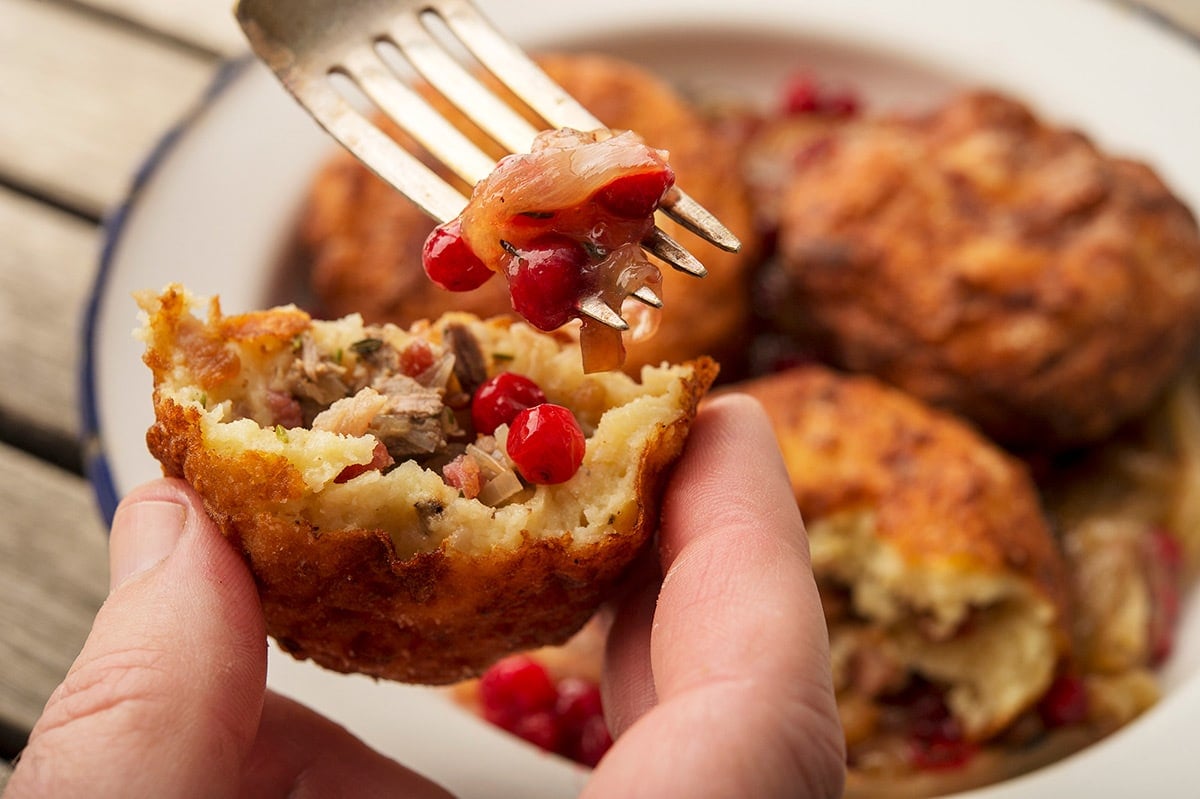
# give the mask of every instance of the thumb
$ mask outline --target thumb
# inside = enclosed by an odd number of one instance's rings
[[[114,517],[110,543],[111,594],[97,615],[92,632],[62,685],[52,695],[11,778],[9,796],[110,797],[233,795],[236,791],[242,762],[253,741],[262,709],[266,668],[265,630],[254,582],[242,560],[204,512],[197,496],[181,481],[157,480],[135,490],[121,503]]]

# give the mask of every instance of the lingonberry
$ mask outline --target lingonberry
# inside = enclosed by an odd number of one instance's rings
[[[597,716],[588,720],[579,732],[579,736],[572,758],[585,765],[595,767],[613,743],[611,734],[602,716]]]
[[[651,215],[658,206],[667,190],[674,184],[674,173],[668,168],[654,170],[622,176],[610,182],[594,195],[595,201],[602,207],[616,216],[629,219],[637,219]]]
[[[581,427],[569,409],[552,403],[545,403],[520,411],[511,424],[507,442],[507,453],[524,479],[536,484],[557,484],[570,479],[580,468],[587,447]]]
[[[545,667],[532,658],[524,655],[513,655],[499,661],[488,669],[480,679],[479,694],[485,719],[505,729],[512,731],[519,720],[533,713],[553,711],[557,700],[557,690]]]
[[[450,291],[469,291],[483,285],[494,273],[476,256],[462,236],[460,220],[455,219],[434,229],[424,243],[422,255],[424,270],[433,283]]]
[[[512,259],[509,275],[510,299],[515,311],[534,326],[545,331],[557,329],[573,317],[582,286],[582,272],[588,261],[588,255],[580,245],[564,237],[552,236],[541,240]]]
[[[1052,728],[1083,723],[1089,717],[1089,703],[1085,684],[1081,678],[1075,675],[1063,674],[1056,678],[1038,704],[1037,708],[1045,727]]]
[[[527,408],[546,402],[546,395],[535,382],[524,376],[513,372],[501,372],[486,381],[477,389],[472,402],[471,415],[477,433],[490,436],[501,424],[510,424],[519,412]]]

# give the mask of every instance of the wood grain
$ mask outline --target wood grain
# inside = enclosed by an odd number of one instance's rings
[[[220,0],[173,0],[166,2],[159,0],[89,0],[86,5],[130,21],[215,54],[230,56],[244,52],[248,47],[234,16],[234,3]]]
[[[106,536],[93,503],[90,485],[84,480],[0,443],[0,522],[0,584],[5,587],[0,609],[0,715],[0,721],[18,729],[30,730],[49,696],[65,674],[85,640],[95,614],[107,593],[107,555]]]
[[[0,115],[0,179],[96,217],[123,195],[137,166],[162,133],[197,100],[213,72],[216,60],[140,35],[124,25],[77,12],[68,6],[30,0],[5,0],[0,27],[0,107],[7,110]]]
[[[95,226],[71,215],[0,188],[0,287],[0,387],[0,420],[9,440],[38,440],[51,447],[75,447],[80,433],[76,395],[76,372],[80,354],[80,324],[85,301],[95,271],[100,234]]]

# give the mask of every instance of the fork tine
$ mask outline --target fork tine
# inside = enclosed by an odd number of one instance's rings
[[[688,230],[696,234],[723,250],[735,253],[741,249],[741,241],[709,211],[698,202],[680,190],[676,196],[668,196],[659,207],[662,212]]]
[[[623,331],[628,329],[628,323],[614,310],[595,296],[590,296],[581,300],[576,307],[579,312],[615,330]]]
[[[474,185],[495,169],[495,161],[489,157],[414,91],[396,77],[374,50],[359,48],[346,53],[338,70],[354,81],[375,104],[437,159],[448,166],[469,185]]]
[[[707,270],[700,261],[685,248],[660,229],[656,228],[642,243],[642,246],[677,270],[698,277],[703,277],[707,274]]]
[[[652,290],[648,286],[644,286],[633,292],[631,296],[637,300],[653,308],[660,309],[664,306],[663,300]]]
[[[476,125],[508,151],[520,153],[529,151],[538,130],[513,109],[480,83],[477,78],[446,52],[442,45],[433,38],[417,14],[402,14],[393,20],[388,31],[388,39],[427,82],[455,106],[468,115]]]
[[[464,0],[442,0],[435,9],[451,30],[481,63],[551,125],[587,131],[607,126],[558,85],[522,50],[497,30],[471,3]],[[675,191],[660,207],[664,213],[688,229],[722,249],[732,252],[740,250],[740,241],[731,231],[704,207],[682,191]]]
[[[400,146],[366,119],[331,86],[323,75],[319,82],[305,79],[291,80],[285,84],[324,128],[379,176],[409,198],[429,215],[443,222],[457,217],[467,204],[467,198],[447,183],[418,159]]]

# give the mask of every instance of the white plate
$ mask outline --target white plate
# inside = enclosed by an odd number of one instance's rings
[[[1079,126],[1106,147],[1150,161],[1193,208],[1200,208],[1200,47],[1146,12],[1098,0],[1039,2],[928,0],[917,4],[880,0],[654,0],[608,0],[604,3],[480,2],[507,31],[529,47],[606,50],[642,62],[684,86],[770,98],[785,75],[804,67],[858,86],[873,108],[928,105],[956,86],[986,84],[1017,94],[1052,119]],[[277,267],[306,184],[332,146],[265,70],[246,58],[225,68],[205,101],[149,158],[124,205],[109,220],[108,237],[88,319],[83,384],[85,425],[91,436],[89,468],[102,508],[110,517],[118,496],[160,472],[144,447],[144,432],[151,422],[150,379],[130,330],[136,325],[132,292],[178,280],[201,294],[220,293],[226,311],[243,311],[304,295]],[[333,674],[271,651],[269,683],[343,723],[377,748],[439,780],[463,797],[558,798],[577,794],[584,772],[477,722],[434,691]],[[1193,745],[1200,723],[1200,612],[1194,595],[1187,608],[1177,652],[1163,672],[1166,700],[1140,720],[1095,747],[1026,777],[969,794],[977,798],[1074,796],[1086,785],[1091,796],[1192,796]]]

